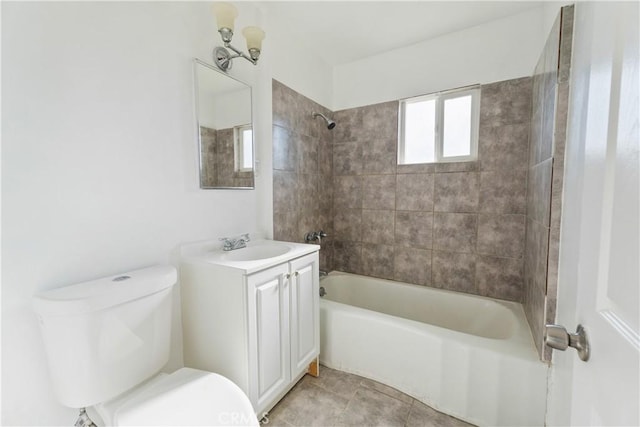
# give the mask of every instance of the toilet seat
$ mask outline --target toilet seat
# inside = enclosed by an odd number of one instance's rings
[[[258,426],[258,421],[250,401],[240,388],[227,378],[218,374],[187,368],[182,368],[171,374],[159,374],[133,390],[108,402],[100,404],[94,407],[106,425],[124,426]]]

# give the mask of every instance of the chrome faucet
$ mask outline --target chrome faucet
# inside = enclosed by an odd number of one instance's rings
[[[229,251],[237,249],[246,247],[247,244],[250,240],[249,234],[248,233],[238,236],[229,238],[227,237],[220,238],[219,240],[223,242],[223,251]]]
[[[318,231],[316,231],[310,232],[305,235],[305,242],[312,242],[317,240],[319,244],[320,243],[322,238],[327,237],[327,234],[322,230]]]

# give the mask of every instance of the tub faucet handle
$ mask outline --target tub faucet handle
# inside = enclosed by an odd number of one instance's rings
[[[317,240],[320,245],[321,243],[321,239],[325,237],[327,237],[327,233],[322,230],[318,231],[314,231],[310,232],[305,235],[305,242],[312,242]]]

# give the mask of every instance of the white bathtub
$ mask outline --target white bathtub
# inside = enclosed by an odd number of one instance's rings
[[[327,292],[320,302],[321,330],[321,363],[329,367],[371,378],[400,390],[441,411],[477,425],[544,426],[547,366],[539,360],[521,304],[338,272],[333,272],[319,283]]]

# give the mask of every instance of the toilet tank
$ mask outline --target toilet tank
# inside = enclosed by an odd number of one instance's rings
[[[48,291],[34,295],[33,304],[41,329],[54,390],[59,401],[66,406],[76,408],[87,407],[110,399],[135,386],[158,372],[168,361],[170,350],[171,320],[171,290],[178,277],[174,266],[159,265]]]

